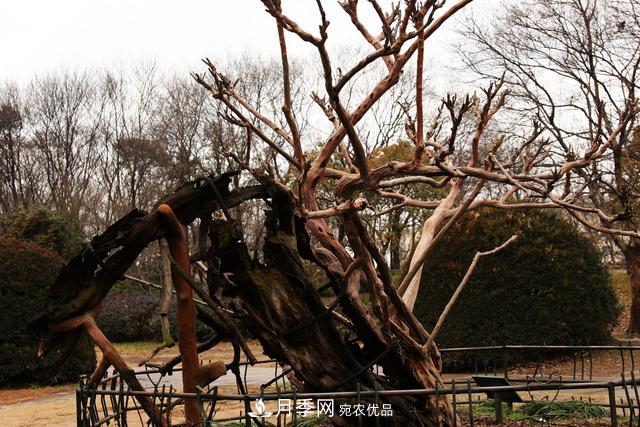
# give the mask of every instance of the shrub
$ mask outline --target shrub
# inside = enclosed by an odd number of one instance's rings
[[[0,219],[0,235],[34,242],[59,254],[66,259],[71,257],[80,247],[82,235],[78,227],[68,218],[54,211],[45,208],[41,208],[33,211],[21,210]]]
[[[133,291],[127,291],[113,292],[106,297],[100,314],[97,320],[98,325],[109,339],[115,342],[146,341],[161,341],[162,337],[159,310],[159,296],[157,292],[146,293],[139,290]],[[201,322],[197,321],[196,326],[196,334],[199,341],[210,337],[213,332]],[[175,304],[172,304],[169,314],[170,327],[173,337],[177,340],[177,333]]]
[[[548,211],[504,211],[492,210],[470,213],[454,225],[427,260],[415,309],[415,313],[428,329],[432,329],[439,315],[462,279],[476,251],[494,249],[520,229],[522,235],[515,243],[499,253],[481,258],[477,269],[448,316],[442,329],[436,340],[441,347],[458,347],[500,345],[506,344],[571,345],[603,344],[611,340],[610,329],[615,323],[620,309],[607,272],[599,253],[590,241],[578,233],[574,226]]]
[[[64,349],[63,342],[48,349],[44,355],[38,355],[37,339],[27,333],[27,325],[45,311],[49,287],[53,284],[63,263],[59,255],[34,243],[7,237],[0,237],[0,294],[4,307],[0,312],[0,385],[20,385],[32,383],[44,384],[54,382],[77,381],[79,374],[90,373],[95,367],[95,355],[92,343],[84,333],[65,362],[59,368],[55,366],[63,354]]]

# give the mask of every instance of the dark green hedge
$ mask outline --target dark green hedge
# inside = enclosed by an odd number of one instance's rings
[[[89,373],[95,368],[95,355],[93,346],[85,335],[81,337],[70,356],[59,368],[55,366],[63,353],[63,345],[52,346],[44,355],[38,355],[37,340],[26,332],[28,324],[44,312],[49,286],[54,282],[59,270],[63,264],[62,259],[58,254],[34,243],[7,237],[0,237],[0,295],[3,307],[0,311],[0,385],[11,386],[35,383],[41,384],[77,381],[80,374]]]
[[[59,254],[66,259],[75,254],[80,247],[82,239],[82,235],[78,227],[68,218],[54,211],[44,208],[32,210],[31,211],[25,210],[16,211],[15,213],[0,218],[0,235],[30,241],[55,252]]]
[[[440,347],[461,347],[512,344],[561,345],[603,344],[611,341],[610,328],[615,324],[619,310],[619,305],[598,251],[590,241],[579,234],[573,226],[549,211],[507,211],[492,210],[468,214],[455,225],[438,245],[426,263],[415,312],[430,331],[444,307],[465,273],[476,251],[490,250],[506,241],[516,231],[521,230],[522,234],[518,241],[500,253],[482,258],[476,271],[449,315],[437,341]]]
[[[140,290],[124,290],[111,293],[106,297],[100,314],[97,320],[98,325],[109,339],[115,342],[148,341],[161,341],[162,337],[159,312],[159,296],[158,292],[147,293]],[[201,322],[197,320],[196,327],[196,332],[198,340],[205,340],[212,335],[213,331]],[[177,332],[175,306],[175,296],[169,314],[170,326],[173,337],[177,340]]]

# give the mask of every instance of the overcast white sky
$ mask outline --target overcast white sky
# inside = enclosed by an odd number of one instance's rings
[[[127,69],[136,63],[154,61],[163,70],[185,74],[193,70],[201,70],[199,59],[207,56],[219,60],[232,55],[246,52],[270,56],[277,55],[277,42],[273,19],[267,14],[259,0],[0,0],[0,82],[10,80],[25,84],[34,74],[68,70],[79,70],[111,67]],[[362,44],[361,38],[335,0],[324,0],[330,22],[330,40],[332,47]],[[315,29],[319,20],[314,0],[284,0],[284,11],[307,28]],[[450,24],[438,37],[431,40],[427,46],[428,58],[438,58],[433,68],[440,69],[454,57],[451,44],[453,35]],[[360,8],[364,20],[373,24],[370,28],[379,29],[368,3],[362,0]],[[309,48],[290,35],[289,44],[293,54],[304,55]],[[476,0],[471,7],[476,13],[486,11],[495,0]]]

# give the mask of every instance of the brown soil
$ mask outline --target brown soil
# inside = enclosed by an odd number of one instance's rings
[[[67,394],[73,392],[78,386],[74,384],[66,385],[17,389],[6,389],[0,390],[0,405],[1,406],[25,402],[46,397],[56,396],[62,394]]]
[[[30,427],[34,425],[59,426],[76,426],[75,393],[77,384],[67,384],[58,386],[0,390],[0,427]],[[151,343],[138,343],[130,344],[125,343],[115,345],[129,365],[134,367],[149,355],[156,346]],[[230,343],[221,343],[213,349],[203,353],[200,359],[205,363],[215,360],[231,361],[233,356],[233,349]],[[218,417],[233,417],[240,413],[241,407],[240,403],[233,403],[225,402],[220,408]],[[178,354],[177,346],[162,351],[154,358],[153,362],[165,362]],[[230,394],[238,394],[235,386],[229,385],[219,387],[219,393]],[[266,359],[262,356],[259,344],[251,342],[250,347],[257,359]],[[255,392],[259,391],[259,386],[249,386],[250,392]],[[174,413],[178,419],[180,414]]]

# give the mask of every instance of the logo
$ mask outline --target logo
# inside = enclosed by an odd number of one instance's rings
[[[260,418],[264,418],[269,417],[273,415],[273,412],[266,412],[266,406],[262,398],[258,398],[260,399],[256,399],[256,412],[248,412],[249,417]]]

